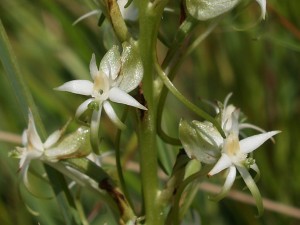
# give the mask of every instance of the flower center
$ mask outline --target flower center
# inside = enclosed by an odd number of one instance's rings
[[[96,98],[98,100],[103,101],[107,100],[108,96],[109,88],[110,90],[110,85],[109,78],[101,71],[100,70],[96,77],[95,75],[94,82],[92,97]]]
[[[247,154],[242,153],[240,150],[239,140],[238,135],[233,132],[230,132],[230,133],[224,142],[223,151],[225,153],[231,158],[233,162],[238,163],[246,159],[247,155]]]
[[[239,141],[238,136],[232,133],[231,132],[225,140],[224,146],[224,150],[229,156],[233,156],[237,155],[237,154],[240,150]]]

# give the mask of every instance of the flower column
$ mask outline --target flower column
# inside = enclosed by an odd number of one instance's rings
[[[164,7],[168,1],[164,0],[159,0],[153,1],[145,0],[141,0],[139,7],[140,18],[139,20],[140,28],[139,47],[144,69],[143,84],[143,92],[146,102],[147,111],[140,115],[140,119],[139,134],[140,154],[141,171],[146,223],[148,225],[158,225],[163,224],[163,220],[162,209],[157,200],[158,191],[157,164],[156,124],[156,106],[154,102],[153,86],[154,64],[154,57],[156,57],[156,42],[159,23]]]

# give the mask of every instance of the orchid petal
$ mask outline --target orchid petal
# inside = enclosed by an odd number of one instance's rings
[[[217,148],[220,148],[223,143],[223,138],[220,134],[219,132],[212,123],[206,121],[202,122],[201,122],[194,120],[193,119],[192,123],[197,129],[197,131],[201,137],[209,143]]]
[[[262,133],[266,133],[266,130],[263,129],[255,125],[248,123],[240,123],[239,126],[239,130],[248,129],[252,129],[258,131]],[[275,142],[275,141],[273,137],[271,139],[274,144]]]
[[[229,171],[226,178],[224,185],[221,190],[220,193],[215,196],[210,197],[210,199],[215,200],[213,201],[218,201],[225,197],[227,195],[231,188],[235,180],[236,176],[236,167],[234,166],[230,166],[229,169]]]
[[[187,0],[186,2],[186,6],[188,11],[190,15],[197,19],[202,21],[214,18],[225,13],[235,7],[240,0],[191,0]]]
[[[39,151],[29,151],[31,152],[26,151],[27,149],[24,150],[27,152],[23,152],[23,153],[20,160],[19,165],[19,169],[23,170],[22,169],[25,167],[27,166],[25,165],[29,165],[31,160],[36,159],[42,156],[43,154],[43,152]]]
[[[264,208],[263,209],[263,204],[261,196],[258,188],[250,174],[246,168],[242,166],[237,166],[237,168],[242,177],[250,191],[255,200],[258,211],[258,216],[261,216],[263,212]]]
[[[231,91],[225,98],[224,103],[224,108],[229,108],[227,107],[231,106],[230,110],[231,112],[230,113],[230,114],[235,110],[231,111],[233,109],[235,109],[235,106],[231,105],[227,106],[230,99],[233,94]]]
[[[89,138],[90,132],[88,128],[84,126],[80,127],[74,132],[64,137],[55,147],[51,148],[45,150],[45,157],[48,161],[55,162],[61,159],[71,158],[78,157],[82,157],[88,155],[90,152],[90,142]]]
[[[109,118],[116,124],[118,128],[123,129],[127,128],[126,127],[126,125],[119,119],[111,105],[108,101],[105,101],[103,104],[104,109]]]
[[[101,13],[101,11],[99,10],[93,10],[89,12],[84,14],[78,18],[75,22],[72,23],[73,26],[80,22],[81,21],[91,16],[96,15]]]
[[[27,146],[28,143],[28,139],[27,130],[24,130],[22,134],[22,137],[21,138],[23,146]]]
[[[90,127],[91,143],[93,151],[97,154],[99,154],[99,139],[98,134],[100,123],[101,113],[102,109],[102,105],[100,105],[99,110],[94,110],[92,114],[91,124]]]
[[[115,80],[119,73],[121,68],[121,62],[120,53],[118,49],[118,46],[114,45],[104,56],[101,61],[99,70],[102,70],[106,75],[107,76],[113,80]]]
[[[87,96],[92,94],[93,88],[93,84],[91,81],[85,80],[75,80],[67,82],[60,86],[56,88],[53,89],[59,91],[64,91]]]
[[[256,163],[253,164],[249,167],[252,169],[257,173],[255,177],[254,176],[254,181],[257,182],[259,180],[260,176],[260,171]]]
[[[212,169],[208,174],[208,176],[212,176],[231,166],[232,164],[232,162],[228,155],[225,154],[223,152],[220,158]]]
[[[75,115],[76,118],[79,118],[84,112],[85,111],[87,110],[88,106],[88,105],[95,99],[91,98],[89,99],[88,99],[81,104],[77,109]]]
[[[239,128],[240,130],[245,129],[252,129],[258,131],[262,133],[263,133],[267,132],[263,129],[255,125],[248,123],[241,123],[240,125],[239,123]]]
[[[261,18],[264,19],[265,19],[266,11],[266,0],[256,0],[259,5],[260,5],[261,9]]]
[[[131,96],[122,90],[116,87],[114,87],[110,89],[109,94],[109,99],[114,102],[123,104],[135,107],[143,110],[147,110],[147,108],[146,108],[142,105],[135,99]]]
[[[98,72],[99,72],[97,67],[96,62],[95,54],[93,52],[92,57],[90,63],[89,69],[90,67],[90,73],[93,80],[95,80],[96,75],[97,77]]]
[[[51,134],[47,139],[44,144],[45,149],[50,147],[56,143],[59,139],[61,136],[61,131],[59,130],[57,130]]]
[[[140,55],[138,49],[137,44],[136,46],[133,42],[131,43],[125,42],[121,45],[123,49],[121,57],[122,67],[120,74],[118,78],[119,85],[118,87],[122,90],[128,93],[134,89],[139,85],[142,80],[143,76],[143,67]]]
[[[32,144],[33,147],[39,150],[41,150],[43,149],[43,145],[41,140],[37,132],[34,121],[33,116],[31,110],[29,110],[29,112],[28,117],[29,115],[28,127],[27,131],[28,145]]]
[[[21,177],[23,181],[26,188],[30,189],[30,184],[28,180],[28,171],[30,164],[31,160],[36,159],[41,157],[43,153],[38,151],[30,151],[32,152],[27,152],[23,154],[20,161],[20,165]],[[21,163],[22,161],[22,165]]]
[[[220,151],[217,145],[212,144],[210,139],[208,139],[204,136],[202,136],[202,132],[204,134],[208,133],[200,131],[196,125],[195,127],[194,120],[192,124],[188,122],[183,119],[182,118],[179,124],[179,138],[182,143],[183,146],[185,151],[189,158],[194,158],[201,162],[208,164],[215,164],[220,156]]]
[[[262,145],[262,144],[273,136],[281,132],[282,131],[272,131],[270,132],[269,132],[252,136],[249,137],[244,139],[239,142],[240,144],[240,150],[241,152],[246,154],[251,152],[253,151]]]
[[[62,136],[67,128],[67,127],[69,124],[71,120],[69,119],[65,125],[59,130],[53,132],[47,139],[44,144],[44,148],[46,149],[49,148],[58,142],[58,141]]]

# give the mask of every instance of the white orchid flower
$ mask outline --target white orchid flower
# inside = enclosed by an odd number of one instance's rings
[[[43,144],[40,137],[37,132],[36,128],[31,111],[29,109],[28,120],[28,128],[23,132],[22,139],[22,143],[24,147],[16,147],[16,152],[12,153],[17,155],[15,156],[19,158],[20,158],[19,165],[19,169],[21,172],[21,176],[24,180],[24,184],[28,184],[27,172],[31,161],[35,159],[41,159],[44,157],[45,149],[51,148],[60,138],[63,131],[64,130],[58,130],[52,133]]]
[[[18,147],[9,154],[13,157],[20,158],[19,165],[19,170],[23,179],[25,185],[29,187],[28,177],[27,175],[28,169],[32,160],[40,160],[44,162],[56,162],[61,159],[86,156],[90,153],[90,149],[89,142],[86,141],[89,135],[89,129],[84,127],[80,127],[74,132],[70,134],[63,138],[61,138],[69,122],[61,129],[55,131],[47,138],[45,142],[42,142],[40,137],[37,132],[32,113],[29,109],[28,120],[28,128],[23,132],[22,139],[22,143],[23,147]]]
[[[79,118],[82,113],[87,110],[89,106],[94,106],[91,121],[91,139],[94,151],[98,153],[98,133],[102,109],[102,107],[110,119],[121,129],[125,128],[125,126],[120,120],[112,107],[111,102],[123,104],[135,107],[144,110],[148,110],[131,96],[128,93],[138,86],[142,78],[143,71],[141,62],[140,62],[135,49],[132,45],[127,44],[123,44],[123,51],[121,57],[117,46],[113,46],[105,55],[101,61],[98,69],[96,62],[95,56],[93,53],[90,63],[90,73],[93,81],[85,80],[75,80],[67,82],[55,89],[59,91],[65,91],[81,95],[91,96],[79,106],[76,112],[76,117]]]
[[[254,159],[250,158],[249,154],[262,145],[266,141],[281,131],[276,131],[266,132],[239,140],[239,134],[241,125],[238,121],[239,115],[239,110],[232,106],[229,107],[225,107],[221,115],[222,121],[222,126],[225,132],[226,138],[223,138],[213,124],[207,121],[201,122],[193,120],[191,124],[184,120],[180,120],[179,131],[179,137],[188,156],[206,164],[214,164],[213,168],[209,171],[208,176],[212,176],[228,168],[228,173],[223,187],[222,188],[220,193],[212,199],[219,200],[226,196],[226,195],[234,183],[236,176],[236,170],[238,170],[256,201],[259,213],[261,215],[263,208],[260,194],[255,182],[260,173]],[[247,169],[252,169],[257,173],[257,177],[253,179]],[[231,111],[230,117],[228,116]]]
[[[226,169],[229,169],[224,185],[221,191],[215,198],[217,200],[223,198],[228,192],[232,186],[236,177],[236,169],[238,170],[245,182],[250,191],[254,197],[260,214],[262,213],[263,208],[260,194],[255,182],[248,171],[249,167],[259,173],[258,167],[255,162],[252,158],[248,158],[248,154],[252,152],[262,145],[266,141],[271,138],[277,134],[281,131],[273,131],[251,136],[241,140],[239,140],[238,111],[234,111],[232,114],[232,127],[229,133],[223,143],[221,152],[221,156],[217,162],[208,174],[208,176],[212,176]]]

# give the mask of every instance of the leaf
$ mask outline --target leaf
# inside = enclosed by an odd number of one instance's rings
[[[211,164],[216,162],[220,155],[220,151],[218,147],[218,146],[212,144],[212,143],[208,142],[208,139],[202,137],[199,132],[204,132],[202,131],[198,131],[197,128],[186,121],[182,119],[180,122],[179,127],[179,139],[180,139],[187,154],[190,158],[193,158],[199,160],[199,161],[207,164]]]
[[[132,43],[124,42],[122,46],[123,47],[123,51],[121,57],[122,66],[121,71],[119,76],[120,82],[119,86],[123,91],[128,92],[132,91],[134,89],[138,86],[141,81],[143,77],[143,68],[139,52],[137,46]]]
[[[235,7],[240,0],[186,0],[186,7],[190,15],[195,18],[202,21],[211,19],[225,13]]]

